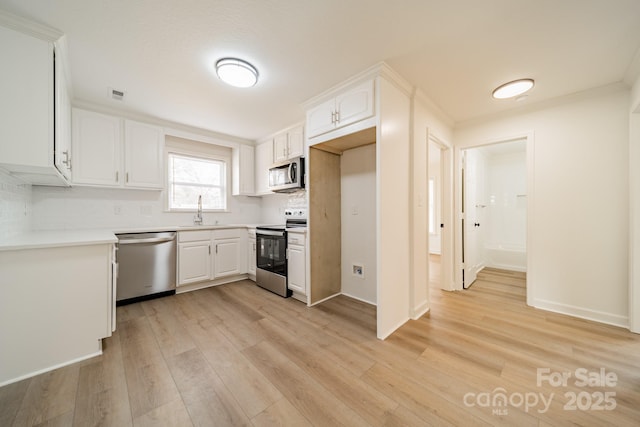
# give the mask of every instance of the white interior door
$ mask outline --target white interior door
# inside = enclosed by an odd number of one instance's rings
[[[477,278],[477,274],[483,266],[482,253],[482,240],[481,229],[483,220],[484,198],[484,163],[482,155],[478,150],[471,149],[464,152],[463,169],[463,280],[463,288],[469,288]]]

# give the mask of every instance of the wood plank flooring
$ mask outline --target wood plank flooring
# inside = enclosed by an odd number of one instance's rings
[[[640,337],[625,330],[526,307],[524,275],[485,268],[469,291],[450,293],[431,287],[431,313],[409,322],[385,341],[375,339],[375,308],[342,295],[311,309],[290,298],[286,300],[244,281],[118,308],[118,329],[104,344],[104,355],[0,388],[0,426],[244,426],[335,426],[514,425],[521,426],[594,425],[640,426]],[[576,370],[583,368],[598,379],[602,369],[616,376],[615,385],[577,386]],[[544,378],[538,387],[537,368],[547,368],[551,377],[572,373],[566,385],[551,384]]]

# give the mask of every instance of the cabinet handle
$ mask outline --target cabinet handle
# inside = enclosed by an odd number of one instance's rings
[[[332,118],[331,120],[332,124],[335,124],[336,120],[336,112],[334,111],[332,111]]]
[[[217,255],[218,253],[218,244],[216,244],[216,249],[215,250]]]
[[[129,181],[129,176],[128,172],[126,172],[125,177],[125,182],[128,183]]]
[[[119,172],[117,171],[116,170],[115,177],[116,182],[119,182]]]
[[[253,250],[255,253],[256,249],[256,243],[253,243]]]
[[[66,150],[61,154],[63,154],[65,158],[64,159],[62,162],[65,166],[66,165],[69,170],[71,170],[72,166],[71,165],[71,161],[70,157],[69,152],[70,151]]]
[[[211,255],[211,245],[209,245],[208,248],[209,255]]]
[[[336,116],[336,123],[339,123],[340,121],[340,112],[339,110],[335,112]]]

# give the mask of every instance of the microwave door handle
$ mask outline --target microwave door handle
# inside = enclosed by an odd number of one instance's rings
[[[295,176],[294,172],[294,168],[295,164],[293,163],[292,163],[289,165],[288,172],[290,183],[294,183]]]

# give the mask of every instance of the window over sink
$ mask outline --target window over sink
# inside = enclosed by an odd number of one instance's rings
[[[170,211],[191,211],[197,209],[199,195],[202,195],[202,208],[206,211],[223,211],[227,209],[227,164],[226,160],[173,153],[169,152],[168,157],[168,185],[167,189],[168,201],[168,207]]]

